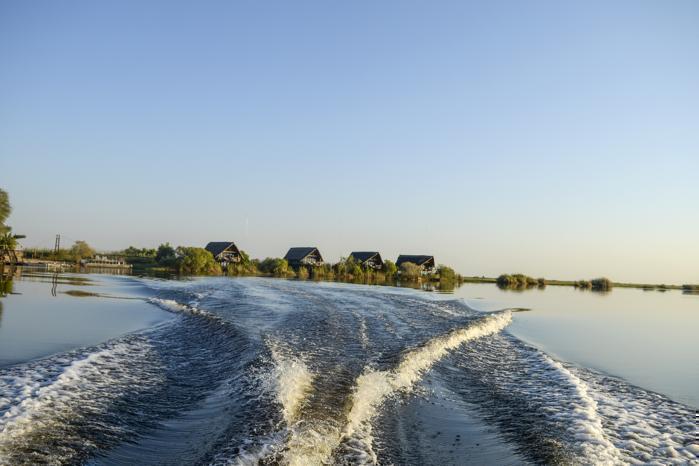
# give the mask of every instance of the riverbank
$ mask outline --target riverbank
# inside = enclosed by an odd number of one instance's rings
[[[657,290],[655,291],[681,290],[689,292],[699,292],[699,285],[687,284],[680,285],[674,284],[660,284],[640,283],[620,282],[610,281],[610,288],[618,287],[619,288],[633,288],[642,289],[648,291]],[[592,287],[581,286],[581,282],[585,282],[586,280],[575,281],[569,280],[543,279],[543,282],[544,286],[566,286],[578,288],[590,288]],[[462,276],[462,283],[484,283],[497,284],[499,277],[471,276]],[[519,287],[515,286],[510,288],[534,288],[540,286],[538,281],[542,279],[535,279],[536,283]]]

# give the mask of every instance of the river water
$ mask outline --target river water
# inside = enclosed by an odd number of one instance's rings
[[[607,344],[565,345],[554,334],[573,335],[586,329],[566,330],[559,313],[571,309],[573,327],[581,318],[576,298],[535,306],[528,312],[511,311],[545,295],[488,295],[495,287],[471,286],[447,295],[398,288],[253,278],[206,278],[182,281],[101,277],[101,285],[81,286],[68,280],[63,289],[104,287],[104,294],[138,296],[144,301],[72,296],[59,308],[38,304],[26,279],[16,281],[14,291],[24,294],[6,296],[0,322],[0,339],[17,329],[25,341],[18,355],[1,354],[0,381],[0,464],[518,464],[541,463],[568,464],[698,464],[693,387],[682,387],[682,375],[664,391],[634,379],[634,369],[616,371],[618,363],[603,364]],[[27,332],[12,314],[32,308],[73,318],[80,331],[60,330],[61,349]],[[107,302],[121,318],[121,326],[66,311],[74,304],[102,313]],[[624,338],[628,358],[633,361],[635,338]],[[691,326],[694,316],[675,322],[676,327]],[[617,331],[637,332],[628,321]],[[139,304],[142,313],[133,315],[133,303]],[[620,325],[612,315],[605,325]]]

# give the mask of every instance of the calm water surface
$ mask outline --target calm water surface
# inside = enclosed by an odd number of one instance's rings
[[[483,310],[492,310],[510,307],[531,308],[531,312],[517,313],[507,331],[561,359],[621,377],[639,386],[668,395],[676,400],[699,408],[699,339],[696,334],[699,327],[699,294],[684,294],[678,290],[663,292],[617,288],[608,293],[581,291],[571,287],[554,287],[516,291],[501,290],[491,284],[466,284],[455,291],[455,295],[464,298],[469,306]]]
[[[14,293],[0,299],[3,306],[0,338],[0,464],[264,464],[312,465],[317,464],[697,464],[695,369],[696,296],[617,290],[604,296],[558,288],[520,293],[501,292],[492,285],[468,285],[449,295],[399,288],[254,278],[206,278],[178,281],[90,276],[90,285],[80,275],[25,276],[13,284]],[[73,289],[138,299],[74,297],[61,292]],[[531,312],[510,312],[511,307],[531,307]]]
[[[140,300],[106,299],[94,297],[74,297],[64,292],[76,290],[93,293],[124,295],[125,288],[133,287],[133,282],[129,279],[108,276],[67,274],[60,275],[27,272],[12,281],[12,292],[0,300],[0,366],[32,359],[84,346],[97,344],[119,335],[152,326],[165,319],[171,318],[171,314],[145,304]]]

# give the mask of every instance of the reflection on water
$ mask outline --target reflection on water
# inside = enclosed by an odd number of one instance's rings
[[[118,278],[95,281],[83,275],[48,273],[19,268],[11,270],[5,268],[0,281],[0,367],[87,345],[95,344],[122,334],[147,327],[169,316],[140,300],[103,299],[84,297],[95,293],[108,294],[113,291],[119,295],[117,288],[124,285],[112,280],[123,280]]]
[[[0,298],[4,298],[5,297],[13,292],[13,277],[16,272],[17,274],[17,269],[14,267],[6,269],[3,264],[0,264]],[[0,299],[0,328],[2,326],[3,308],[3,303]]]
[[[699,322],[699,295],[684,294],[676,289],[663,292],[624,288],[616,288],[608,293],[596,293],[565,286],[549,286],[544,289],[535,288],[522,292],[501,289],[491,284],[466,284],[455,291],[455,295],[464,298],[469,306],[483,310],[519,307],[531,308],[532,312],[516,313],[509,331],[516,336],[562,359],[626,379],[637,385],[666,394],[675,399],[699,407],[699,393],[695,390],[699,383],[699,374],[695,359],[699,351],[699,342],[695,335]]]

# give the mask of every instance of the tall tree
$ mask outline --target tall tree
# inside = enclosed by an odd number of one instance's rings
[[[4,261],[6,256],[9,260],[10,264],[13,264],[17,262],[17,259],[15,251],[17,247],[17,240],[15,236],[10,233],[9,229],[8,227],[6,233],[0,233],[0,264]]]
[[[7,192],[0,188],[0,233],[4,233],[9,231],[9,227],[4,224],[5,221],[9,216],[11,212],[11,206],[9,201],[9,197]]]
[[[71,248],[70,252],[76,261],[78,261],[82,259],[91,257],[95,255],[95,251],[91,248],[87,242],[83,241],[76,241]]]

